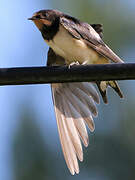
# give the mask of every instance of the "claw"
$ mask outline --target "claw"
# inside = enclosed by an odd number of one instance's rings
[[[69,67],[69,70],[72,66],[76,65],[80,65],[81,64],[77,61],[75,62],[70,63],[68,67]]]

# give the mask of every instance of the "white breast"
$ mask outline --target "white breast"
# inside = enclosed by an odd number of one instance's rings
[[[83,63],[84,61],[88,61],[89,63],[93,63],[93,60],[94,62],[96,57],[96,60],[98,56],[96,52],[92,49],[87,47],[87,45],[81,40],[76,39],[72,37],[64,27],[60,25],[59,31],[58,32],[55,36],[53,40],[49,41],[46,41],[49,46],[53,49],[55,53],[61,56],[67,60],[70,63],[74,61],[79,61],[77,62]]]

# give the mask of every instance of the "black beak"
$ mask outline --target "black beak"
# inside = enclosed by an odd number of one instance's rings
[[[28,20],[36,20],[38,18],[34,17],[30,17],[32,18],[28,18]]]

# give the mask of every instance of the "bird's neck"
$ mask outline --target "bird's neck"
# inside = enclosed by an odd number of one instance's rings
[[[59,29],[59,19],[57,19],[50,25],[52,26],[49,26],[43,25],[41,32],[42,35],[44,39],[45,40],[49,41],[52,40],[57,33]]]

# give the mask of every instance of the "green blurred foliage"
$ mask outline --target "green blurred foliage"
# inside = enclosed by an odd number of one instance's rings
[[[111,42],[111,46],[115,47],[116,49],[122,45],[127,44],[133,42],[134,38],[133,34],[135,27],[134,15],[130,10],[130,8],[127,12],[127,7],[125,2],[122,3],[121,1],[111,0],[91,1],[93,0],[76,0],[74,1],[70,0],[66,1],[58,0],[52,0],[54,9],[55,8],[61,10],[66,13],[68,13],[79,18],[84,21],[88,22],[89,23],[99,23],[103,24],[104,28],[105,35],[104,37],[105,41],[109,43]]]

